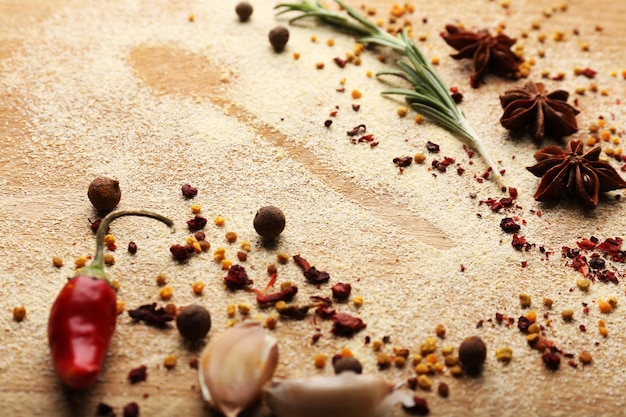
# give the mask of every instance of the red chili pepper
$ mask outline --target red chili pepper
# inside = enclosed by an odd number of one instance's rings
[[[96,236],[96,253],[91,264],[78,271],[74,277],[67,282],[52,305],[48,323],[48,340],[55,372],[60,380],[70,388],[81,390],[91,387],[95,382],[100,372],[116,323],[116,294],[109,282],[103,267],[104,237],[112,220],[119,217],[131,215],[154,218],[172,227],[172,221],[155,213],[144,211],[117,211],[109,214],[100,223]]]

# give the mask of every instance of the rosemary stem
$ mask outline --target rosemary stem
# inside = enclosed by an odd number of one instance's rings
[[[469,141],[469,145],[475,148],[491,169],[494,178],[500,187],[504,190],[506,190],[506,186],[504,183],[502,176],[493,159],[482,141],[480,140],[478,135],[473,128],[468,122],[465,117],[461,116],[460,122],[464,131],[463,136]]]

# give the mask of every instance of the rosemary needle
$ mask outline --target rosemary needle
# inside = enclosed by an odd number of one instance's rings
[[[466,144],[475,149],[489,166],[498,184],[505,190],[502,177],[494,161],[485,146],[459,109],[449,93],[445,84],[409,36],[406,29],[394,36],[369,21],[341,0],[333,0],[346,11],[347,16],[337,13],[326,8],[318,1],[314,3],[308,0],[303,0],[298,3],[282,3],[275,6],[278,15],[290,12],[300,12],[300,14],[291,19],[290,23],[309,17],[316,18],[325,24],[360,35],[359,43],[370,44],[388,47],[407,58],[408,62],[401,60],[397,62],[398,70],[381,71],[377,76],[386,75],[397,76],[406,80],[412,85],[413,89],[403,88],[394,88],[383,91],[382,94],[404,96],[408,104],[414,109],[446,129],[458,135]]]

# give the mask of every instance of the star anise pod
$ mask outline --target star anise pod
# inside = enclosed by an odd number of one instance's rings
[[[473,59],[473,71],[470,80],[472,88],[478,88],[484,77],[488,69],[496,74],[511,77],[516,77],[521,59],[509,49],[516,43],[516,39],[500,34],[493,36],[486,30],[482,30],[477,32],[468,31],[454,25],[446,25],[446,29],[447,33],[441,33],[441,35],[446,42],[459,52],[450,56],[457,59],[469,58]]]
[[[556,90],[548,94],[543,83],[535,83],[531,81],[522,88],[517,88],[505,91],[504,95],[500,95],[500,101],[504,112],[500,120],[501,125],[510,130],[517,131],[527,127],[531,129],[533,137],[536,141],[540,141],[546,135],[556,138],[570,135],[579,130],[575,116],[580,112],[567,102],[569,92],[562,90]]]
[[[599,193],[618,189],[626,188],[626,183],[609,163],[598,160],[602,148],[597,146],[583,154],[583,141],[573,140],[568,143],[565,151],[557,146],[549,146],[537,152],[534,156],[538,163],[531,167],[527,167],[528,171],[541,178],[540,184],[533,198],[539,201],[551,201],[558,200],[564,192],[577,198],[586,206],[592,208],[597,206]]]

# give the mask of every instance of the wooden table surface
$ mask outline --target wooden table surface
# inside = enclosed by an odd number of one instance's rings
[[[584,212],[572,205],[540,205],[531,199],[536,180],[524,173],[538,145],[529,140],[517,145],[497,123],[497,95],[515,83],[489,76],[486,85],[474,91],[467,85],[469,66],[446,57],[451,51],[437,35],[447,23],[463,22],[467,28],[495,28],[500,24],[524,46],[525,57],[537,57],[531,78],[539,81],[542,71],[567,74],[564,81],[550,85],[572,91],[583,85],[586,94],[572,96],[583,110],[577,139],[589,137],[587,127],[601,116],[616,127],[613,137],[624,140],[626,83],[621,74],[626,68],[626,3],[622,1],[482,0],[411,1],[416,11],[404,17],[414,25],[414,32],[429,34],[422,44],[428,56],[439,56],[442,76],[465,93],[463,111],[495,150],[507,171],[506,181],[520,189],[524,210],[512,214],[528,218],[539,209],[544,218],[533,217],[535,235],[556,252],[551,261],[542,262],[536,248],[527,255],[516,253],[498,227],[499,217],[465,197],[478,187],[480,199],[503,196],[490,181],[481,183],[449,173],[436,179],[424,167],[399,175],[393,165],[382,167],[394,152],[390,137],[437,141],[477,174],[485,169],[477,157],[472,167],[454,139],[434,125],[419,126],[394,114],[400,103],[377,96],[381,83],[361,76],[363,116],[372,118],[372,133],[383,139],[381,157],[354,146],[354,159],[346,161],[322,138],[341,77],[323,43],[332,36],[340,48],[354,44],[349,36],[308,25],[293,27],[287,51],[280,56],[271,52],[264,34],[281,20],[274,20],[271,1],[258,0],[250,24],[239,24],[234,13],[234,2],[112,0],[98,3],[82,0],[0,0],[0,313],[0,400],[5,416],[93,416],[99,401],[112,405],[119,416],[125,403],[138,402],[142,416],[199,416],[212,414],[202,401],[195,371],[187,365],[200,351],[183,345],[174,329],[164,331],[133,323],[125,314],[121,316],[101,380],[88,392],[74,393],[62,388],[51,369],[46,337],[47,316],[54,296],[73,271],[73,259],[94,250],[86,219],[96,216],[86,197],[87,184],[99,173],[110,173],[122,180],[123,208],[144,206],[169,215],[183,226],[191,204],[180,197],[180,186],[186,182],[198,184],[203,211],[209,218],[220,215],[256,248],[248,263],[260,282],[267,280],[261,273],[279,252],[299,253],[359,287],[366,301],[361,310],[373,339],[392,334],[393,344],[415,351],[441,321],[449,331],[445,344],[457,345],[467,334],[478,333],[490,343],[487,367],[483,377],[454,379],[447,372],[432,379],[450,384],[450,398],[439,398],[435,389],[415,393],[429,400],[432,415],[614,416],[624,414],[625,285],[594,287],[589,300],[616,295],[621,304],[610,316],[593,313],[585,322],[591,335],[580,341],[580,331],[558,325],[547,334],[573,354],[591,349],[596,363],[575,368],[563,362],[558,372],[547,371],[516,329],[476,328],[477,321],[491,319],[497,310],[520,316],[518,293],[531,292],[537,311],[543,314],[542,297],[556,300],[555,323],[563,307],[575,305],[578,319],[582,297],[574,298],[577,275],[564,267],[559,248],[591,235],[614,237],[626,232],[623,200],[608,199],[596,211]],[[178,265],[163,248],[186,237],[182,226],[173,238],[161,226],[127,221],[115,229],[119,243],[140,236],[147,257],[134,259],[120,252],[110,275],[122,282],[127,309],[160,300],[154,277],[162,271],[175,286],[174,304],[203,303],[213,312],[213,334],[227,327],[226,304],[246,299],[228,294],[210,280],[223,275],[210,259]],[[376,356],[360,337],[348,341],[329,336],[313,347],[309,338],[318,324],[283,323],[276,331],[285,354],[279,367],[279,375],[329,373],[312,367],[312,357],[320,351],[330,356],[346,346],[359,353],[368,370],[377,373]],[[256,242],[250,219],[260,205],[279,202],[288,214],[288,228],[278,248],[263,248]],[[573,67],[598,69],[597,86],[609,94],[590,92],[590,80],[573,75]],[[392,0],[364,0],[366,7],[378,11],[371,19],[388,18]],[[147,382],[129,385],[126,373],[143,363],[150,367]],[[359,118],[344,101],[335,125],[338,132]],[[348,91],[355,74],[384,65],[368,50],[362,68],[349,70]],[[494,359],[495,348],[514,345],[514,361],[506,367]],[[390,380],[404,381],[413,371],[393,368],[379,373]],[[188,286],[197,278],[209,283],[203,297],[194,297]],[[408,188],[406,176],[421,171],[426,185]],[[168,371],[160,364],[168,353],[180,357],[176,368]],[[22,304],[28,311],[24,322],[13,321],[12,309]],[[608,320],[609,338],[597,337],[597,319]],[[312,56],[324,57],[326,68],[320,73]],[[61,256],[66,264],[60,269],[52,266],[52,256]],[[489,227],[474,218],[479,211],[492,220]],[[349,245],[371,236],[372,246]],[[297,276],[298,270],[292,263],[283,274]],[[410,150],[396,138],[397,154]],[[482,263],[492,249],[500,259]],[[421,277],[419,285],[408,284],[411,273]],[[457,268],[436,274],[438,264]],[[561,44],[552,38],[560,30],[566,38]],[[215,248],[223,231],[213,230]],[[459,263],[469,268],[465,276],[457,271]],[[538,58],[538,49],[545,49],[546,59]],[[530,257],[528,270],[518,267]],[[292,53],[302,54],[296,66]],[[413,256],[420,249],[422,261]]]

